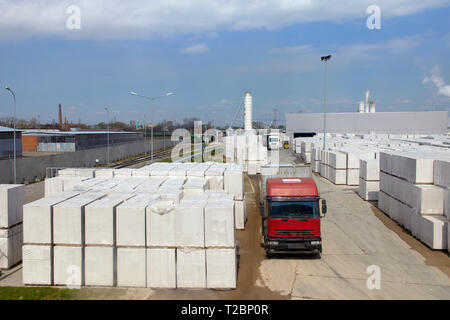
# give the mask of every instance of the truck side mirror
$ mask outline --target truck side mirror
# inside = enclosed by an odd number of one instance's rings
[[[327,212],[327,207],[326,200],[322,200],[322,214],[324,214],[324,216]]]

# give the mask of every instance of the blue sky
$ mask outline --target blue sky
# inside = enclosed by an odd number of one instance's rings
[[[254,118],[273,118],[273,108],[278,108],[281,118],[287,111],[322,112],[324,67],[320,60],[320,55],[333,54],[328,66],[328,92],[329,110],[335,112],[356,112],[358,100],[363,100],[365,90],[371,90],[371,99],[377,102],[377,111],[450,110],[450,65],[448,61],[450,50],[450,7],[448,1],[364,1],[337,1],[328,6],[322,1],[287,0],[277,1],[240,1],[190,0],[182,3],[175,1],[133,1],[123,4],[113,0],[102,6],[99,1],[0,1],[0,84],[12,87],[17,95],[18,116],[24,118],[40,117],[42,123],[57,119],[57,104],[62,103],[64,115],[73,122],[95,123],[106,119],[104,107],[109,107],[113,116],[122,121],[149,119],[151,107],[146,100],[129,95],[130,89],[149,96],[157,96],[172,90],[176,95],[155,101],[154,119],[180,120],[194,116],[219,125],[231,122],[246,90],[252,91],[254,98]],[[64,10],[72,3],[80,5],[81,30],[68,30],[65,26],[68,15]],[[366,8],[371,4],[378,4],[381,10],[381,30],[368,30]],[[3,88],[0,92],[0,117],[12,116],[11,98]]]

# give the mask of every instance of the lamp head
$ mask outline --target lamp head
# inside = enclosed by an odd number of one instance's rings
[[[137,96],[138,94],[137,93],[132,91],[132,92],[129,93],[132,95]]]
[[[5,89],[9,91],[11,91],[11,89],[7,86],[5,86]]]
[[[165,96],[171,96],[175,94],[176,93],[170,92],[169,92],[165,94],[167,95]]]

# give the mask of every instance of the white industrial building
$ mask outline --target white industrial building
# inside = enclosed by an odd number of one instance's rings
[[[390,134],[446,134],[448,125],[448,111],[431,111],[427,112],[358,112],[326,113],[326,133],[350,133],[367,134],[371,133]],[[286,134],[291,138],[297,137],[309,133],[319,133],[323,132],[324,120],[324,113],[286,113]]]

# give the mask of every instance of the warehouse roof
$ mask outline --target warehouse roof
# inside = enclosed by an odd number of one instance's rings
[[[0,127],[0,132],[14,132],[14,129],[12,128],[1,126]],[[16,129],[16,131],[21,131],[23,130]]]
[[[24,133],[25,136],[64,136],[83,135],[104,134],[108,134],[108,131],[61,131],[47,130],[49,131],[41,130],[26,130]],[[130,134],[143,133],[141,132],[119,131],[109,131],[109,134]]]

